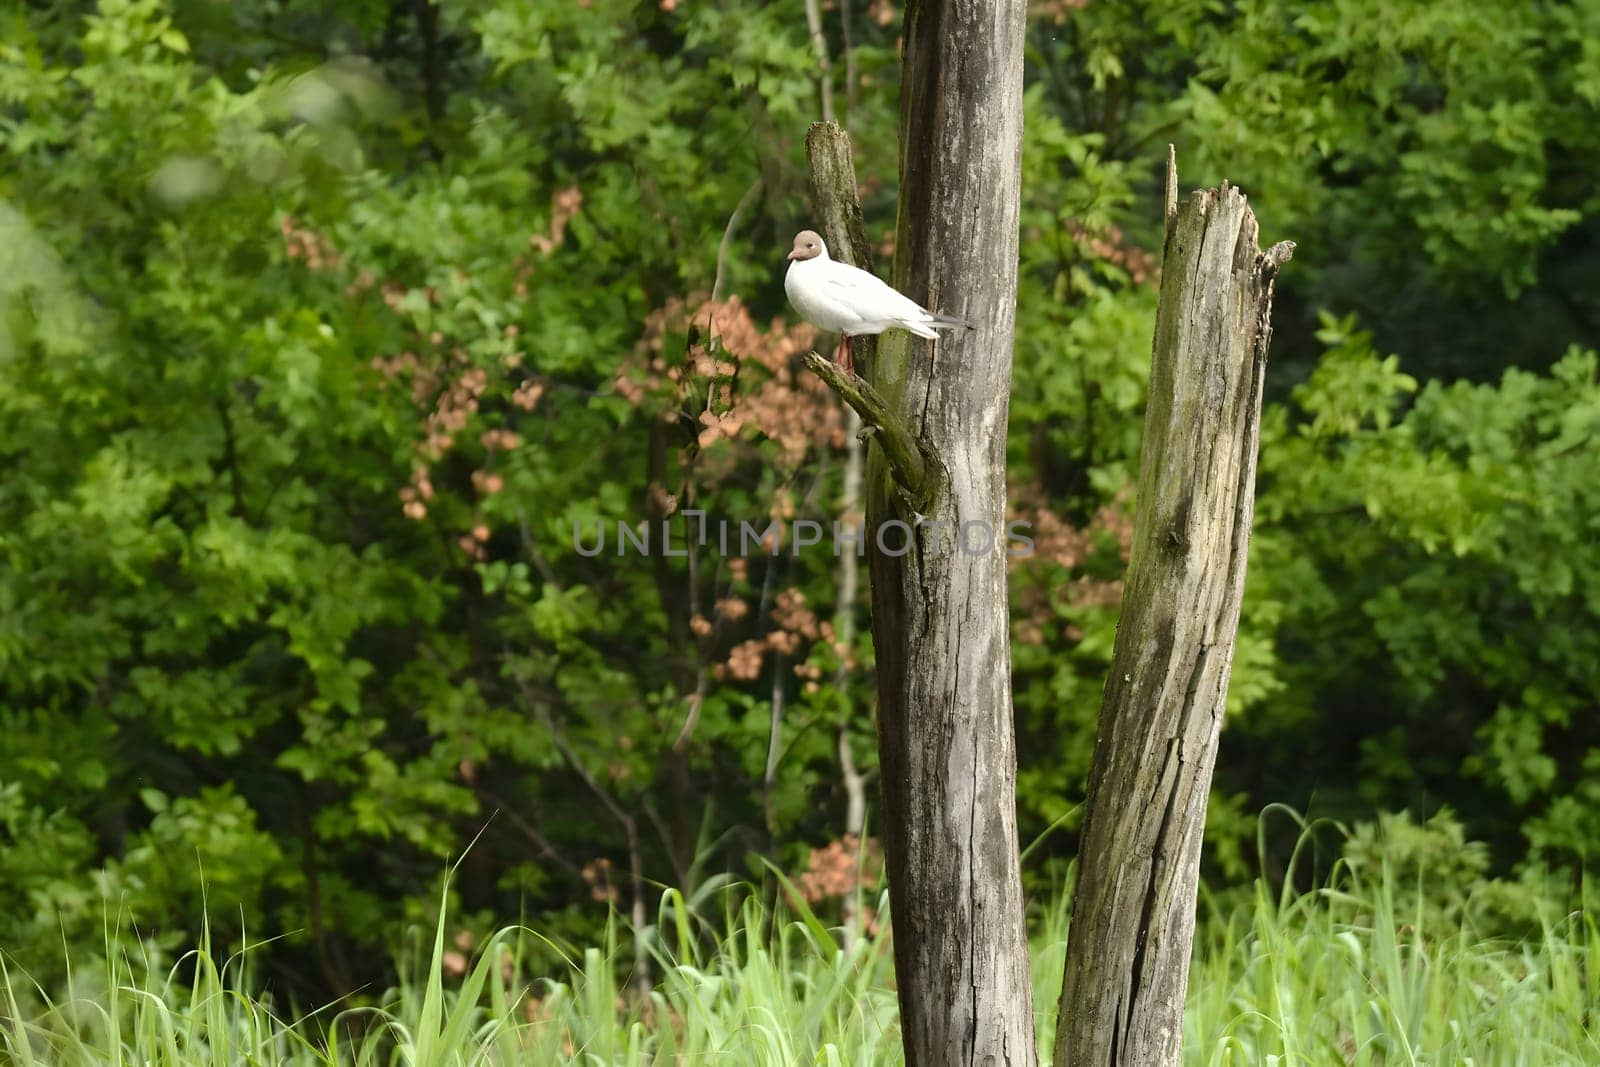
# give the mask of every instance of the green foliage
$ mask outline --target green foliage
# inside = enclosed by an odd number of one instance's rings
[[[0,943],[35,965],[58,956],[60,908],[71,940],[93,940],[90,870],[145,923],[181,938],[202,871],[223,898],[218,924],[292,932],[323,984],[343,990],[385,967],[368,949],[421,898],[428,868],[488,821],[484,875],[466,891],[504,915],[529,893],[544,907],[592,890],[582,872],[627,864],[625,828],[669,810],[643,845],[650,874],[682,883],[692,877],[703,797],[726,805],[718,830],[761,811],[745,789],[763,771],[772,684],[862,653],[828,645],[806,592],[833,579],[829,557],[779,558],[694,574],[677,561],[580,557],[573,523],[665,521],[680,495],[737,522],[780,510],[806,461],[838,451],[837,428],[777,444],[749,433],[700,443],[698,416],[716,398],[699,378],[680,394],[649,357],[684,363],[730,207],[762,172],[769,213],[795,215],[797,113],[812,92],[804,32],[772,11],[655,13],[656,24],[630,27],[619,9],[503,4],[456,8],[435,31],[450,50],[468,41],[484,63],[482,91],[415,114],[395,100],[382,70],[350,60],[321,63],[297,23],[266,64],[251,67],[205,22],[189,40],[162,3],[139,0],[60,19],[14,16],[1,92],[19,116],[4,128],[7,254],[3,299],[4,563],[0,573],[0,716],[14,742],[0,759],[7,832]],[[843,717],[870,768],[859,682],[849,700],[795,690],[768,818],[791,826],[833,755]],[[721,301],[715,332],[739,332],[744,384],[794,390],[793,372],[755,360],[768,341],[738,302]],[[778,229],[738,236],[724,286],[753,289]],[[784,639],[751,676],[712,686],[712,672],[743,641],[765,651],[769,633]],[[890,52],[863,46],[863,70],[881,68]],[[698,485],[697,456],[707,449],[718,470]],[[246,4],[237,29],[248,34],[264,12]],[[611,63],[635,71],[621,97]],[[719,626],[695,647],[703,612]]]
[[[1349,814],[1353,803],[1401,804],[1447,800],[1513,855],[1518,826],[1535,853],[1553,860],[1590,855],[1596,822],[1593,701],[1600,653],[1592,620],[1600,603],[1600,560],[1591,524],[1600,502],[1591,472],[1600,453],[1600,384],[1594,352],[1573,350],[1546,377],[1509,369],[1498,386],[1432,383],[1422,389],[1389,358],[1378,359],[1366,334],[1329,319],[1324,332],[1329,354],[1294,398],[1303,419],[1295,427],[1279,412],[1264,436],[1261,496],[1249,604],[1272,604],[1286,689],[1262,724],[1264,741],[1307,756],[1293,773],[1323,778],[1320,752],[1360,750],[1354,773],[1324,796],[1332,813]]]
[[[1517,880],[1490,877],[1491,857],[1485,843],[1468,839],[1463,824],[1444,808],[1419,824],[1407,812],[1380,815],[1376,822],[1357,823],[1343,845],[1342,858],[1357,878],[1371,884],[1389,881],[1402,892],[1416,894],[1424,928],[1434,931],[1464,925],[1486,936],[1537,936],[1548,917],[1549,902],[1559,898],[1560,890],[1543,870],[1529,866]]]
[[[1089,5],[1062,17],[1039,42],[1040,79],[1072,129],[1102,132],[1111,159],[1139,159],[1153,180],[1161,144],[1176,141],[1181,174],[1198,185],[1230,179],[1258,203],[1266,242],[1289,238],[1299,243],[1295,264],[1279,282],[1275,321],[1280,379],[1296,380],[1309,370],[1318,311],[1356,310],[1429,374],[1493,376],[1507,364],[1546,366],[1577,336],[1592,345],[1596,310],[1592,174],[1600,154],[1591,117],[1600,87],[1600,54],[1593,45],[1594,3],[1509,5],[1487,0],[1398,5],[1382,0],[1340,0],[1314,7],[1274,0],[1238,4],[1141,2]],[[1141,226],[1154,246],[1156,214],[1147,207]]]
[[[436,916],[433,871],[481,833],[449,907],[480,938],[522,913],[559,943],[599,937],[593,899],[652,912],[668,884],[693,894],[721,871],[799,870],[848,833],[840,744],[874,793],[871,634],[829,544],[801,550],[786,527],[771,553],[718,546],[716,527],[844,519],[845,422],[795,358],[816,341],[782,305],[779,256],[807,214],[802,135],[818,109],[817,66],[803,17],[787,5],[468,0],[464,3],[104,0],[15,7],[0,15],[0,773],[0,948],[53,987],[72,958],[127,951],[129,925],[103,932],[106,899],[165,951],[194,942],[202,885],[218,937],[282,938],[254,951],[273,978],[309,1001],[387,980],[391,931]],[[1159,278],[1161,145],[1175,139],[1187,182],[1238,181],[1254,196],[1268,234],[1301,243],[1280,284],[1256,537],[1206,854],[1218,873],[1245,878],[1253,812],[1271,800],[1305,801],[1344,819],[1448,803],[1490,848],[1488,870],[1591,856],[1600,815],[1597,505],[1595,171],[1600,64],[1586,5],[1241,3],[1037,4],[1029,31],[1017,335],[1008,450],[1012,507],[1037,549],[1012,567],[1018,798],[1035,886],[1065,877],[1115,631]],[[898,11],[869,4],[826,15],[836,102],[854,137],[868,231],[885,274],[896,221]],[[619,552],[619,524],[658,551]],[[528,942],[526,958],[554,965],[553,944]]]

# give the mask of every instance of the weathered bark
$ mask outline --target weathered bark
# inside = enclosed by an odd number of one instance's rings
[[[835,257],[868,271],[872,269],[870,250],[865,241],[850,142],[846,130],[835,122],[825,100],[822,121],[807,132],[806,146],[811,166],[814,205],[830,248],[836,249]],[[849,659],[842,658],[832,681],[846,703],[836,728],[841,780],[847,800],[843,837],[861,843],[864,831],[866,810],[866,776],[857,769],[851,741],[852,718],[857,709],[848,705]],[[844,475],[839,511],[841,521],[848,525],[856,522],[860,512],[865,446],[860,434],[863,424],[857,409],[846,406]],[[859,592],[859,558],[854,551],[839,552],[836,573],[837,603],[834,620],[836,638],[843,649],[853,648],[856,636],[856,611]],[[842,915],[846,943],[858,937],[861,871],[857,865],[851,890],[843,900]],[[847,2],[840,9],[845,31],[845,56],[847,83],[855,77],[849,42],[849,14]],[[870,365],[875,346],[869,336],[858,348],[865,365]]]
[[[1198,191],[1177,208],[1175,167],[1169,153],[1166,238],[1132,547],[1112,665],[1104,693],[1081,842],[1078,883],[1071,919],[1054,1061],[1060,1067],[1158,1067],[1179,1063],[1187,974],[1192,943],[1202,830],[1234,647],[1252,517],[1261,395],[1269,341],[1273,278],[1294,247],[1287,242],[1259,252],[1256,221],[1241,192],[1228,186]]]
[[[1019,210],[1025,0],[922,0],[907,7],[902,85],[901,188],[895,287],[934,311],[966,318],[975,329],[928,342],[895,332],[883,336],[868,376],[893,413],[921,442],[933,488],[911,499],[892,475],[883,449],[870,449],[867,482],[868,542],[878,686],[880,767],[902,1033],[907,1062],[922,1067],[961,1064],[1033,1064],[1036,1059],[1017,836],[1006,573],[1005,452],[1015,307]]]
[[[870,250],[865,243],[850,144],[844,124],[836,123],[831,90],[831,65],[827,60],[816,0],[807,0],[807,17],[815,46],[820,51],[819,80],[822,87],[822,128],[807,133],[808,156],[818,141],[827,146],[822,153],[828,161],[812,175],[832,174],[840,184],[830,198],[820,193],[815,197],[819,206],[831,198],[831,206],[823,206],[824,226],[830,237],[842,233],[844,238],[832,244],[848,262],[868,271],[872,269]],[[864,831],[866,806],[866,780],[856,767],[851,740],[851,724],[856,711],[846,702],[838,723],[837,738],[841,780],[847,799],[843,838],[861,843]],[[864,475],[865,442],[860,435],[863,423],[855,409],[845,408],[845,461],[839,515],[846,525],[856,522],[861,510],[861,488]],[[836,569],[838,598],[834,621],[839,646],[849,650],[855,643],[860,561],[856,552],[840,552]],[[855,69],[851,40],[849,0],[841,0],[840,8],[847,110],[853,114],[856,96]],[[847,942],[858,935],[861,871],[857,864],[852,888],[843,901],[842,914]],[[844,657],[835,672],[834,684],[842,696],[848,692],[850,659]],[[876,346],[864,346],[869,361]]]
[[[803,357],[807,367],[825,381],[855,413],[864,426],[859,432],[865,437],[876,437],[881,445],[887,465],[911,507],[920,508],[930,501],[939,488],[938,464],[914,436],[906,421],[892,411],[888,402],[869,385],[813,351]]]

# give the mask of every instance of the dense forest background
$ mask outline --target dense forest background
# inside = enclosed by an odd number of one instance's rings
[[[387,974],[395,929],[436,915],[440,871],[462,852],[453,921],[480,932],[523,916],[557,937],[595,931],[607,909],[652,916],[663,885],[694,891],[768,856],[825,909],[851,885],[850,789],[874,790],[872,661],[865,598],[841,603],[840,563],[828,546],[749,555],[693,544],[699,510],[714,524],[842,520],[845,418],[797,356],[819,342],[782,301],[783,254],[809,217],[803,143],[825,80],[855,143],[868,224],[886,264],[895,232],[900,8],[889,0],[823,3],[829,69],[820,69],[801,3],[682,0],[109,0],[9,3],[0,13],[0,948],[47,981],[71,949],[103,953],[107,935],[191,945],[206,911],[216,937],[269,938],[272,979],[304,997],[337,995]],[[1254,548],[1207,841],[1208,877],[1223,886],[1257,870],[1257,813],[1272,802],[1340,820],[1454,811],[1437,863],[1481,873],[1575,872],[1600,844],[1600,185],[1600,3],[1040,0],[1030,17],[1021,278],[1009,452],[1013,518],[1030,524],[1037,552],[1013,565],[1014,674],[1026,882],[1042,891],[1066,877],[1116,618],[1158,281],[1162,163],[1172,141],[1187,185],[1231,180],[1251,195],[1269,242],[1299,243],[1278,287]],[[669,526],[685,556],[615,552],[618,524]],[[1278,874],[1293,833],[1258,856]]]

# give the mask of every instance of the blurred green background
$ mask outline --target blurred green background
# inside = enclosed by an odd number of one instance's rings
[[[841,744],[876,798],[867,605],[839,603],[839,563],[825,547],[756,558],[580,555],[572,531],[667,520],[680,544],[702,508],[714,523],[841,519],[845,435],[838,404],[797,365],[815,338],[782,301],[783,254],[808,215],[803,134],[819,113],[818,72],[801,3],[589,0],[103,0],[102,4],[7,1],[0,20],[0,948],[46,983],[74,955],[106,952],[106,925],[175,948],[195,943],[204,903],[218,938],[286,936],[256,957],[272,982],[309,1002],[390,978],[396,929],[437,915],[439,872],[476,838],[454,883],[453,920],[479,935],[519,916],[556,936],[595,937],[606,916],[725,872],[759,879],[758,854],[812,882],[819,909],[838,905],[829,870],[849,860]],[[1211,885],[1280,876],[1297,828],[1256,847],[1257,812],[1273,801],[1344,821],[1451,811],[1417,854],[1461,883],[1534,871],[1573,877],[1600,842],[1600,251],[1600,4],[1041,0],[1030,9],[1020,284],[1009,448],[1012,518],[1032,523],[1038,554],[1013,566],[1013,651],[1026,883],[1042,892],[1066,877],[1120,594],[1159,273],[1161,170],[1172,141],[1186,188],[1228,179],[1250,194],[1267,242],[1298,242],[1278,287],[1255,537],[1206,846]],[[823,4],[834,103],[854,137],[867,222],[885,274],[895,226],[900,8],[890,0]]]

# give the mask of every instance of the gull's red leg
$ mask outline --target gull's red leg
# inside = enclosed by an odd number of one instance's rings
[[[843,334],[841,342],[842,359],[840,363],[841,367],[850,374],[854,374],[852,337],[847,334]]]

